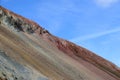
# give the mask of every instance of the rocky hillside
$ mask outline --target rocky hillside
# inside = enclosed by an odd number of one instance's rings
[[[62,39],[59,38],[53,35],[43,28],[36,23],[23,17],[12,12],[0,6],[0,80],[120,80],[120,70],[117,66],[110,62],[95,54],[88,50],[66,40]]]

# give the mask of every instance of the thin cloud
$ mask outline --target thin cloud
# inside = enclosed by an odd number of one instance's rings
[[[103,7],[109,7],[114,4],[118,2],[120,0],[94,0],[97,5]]]
[[[92,39],[100,37],[114,33],[119,32],[120,30],[120,28],[116,28],[116,29],[109,30],[102,32],[88,35],[75,38],[74,38],[69,41],[76,42],[83,41]]]

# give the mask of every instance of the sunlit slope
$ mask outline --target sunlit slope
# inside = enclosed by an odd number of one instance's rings
[[[83,66],[79,64],[75,61],[62,53],[57,50],[54,50],[54,48],[49,49],[50,45],[46,44],[47,43],[41,40],[39,41],[41,42],[33,41],[31,39],[29,43],[29,41],[24,41],[24,39],[23,39],[19,38],[20,37],[16,35],[2,27],[0,27],[0,49],[8,53],[7,55],[14,59],[19,63],[23,64],[24,65],[28,65],[32,67],[33,67],[38,70],[44,75],[50,78],[50,79],[57,80],[63,80],[61,79],[70,80],[78,80],[83,78],[87,80],[96,80],[94,76],[94,79],[91,75],[95,76],[95,74],[94,74],[87,69]],[[27,39],[26,37],[25,40],[28,40]],[[96,78],[98,79],[97,75]],[[22,32],[21,34],[23,35]],[[37,44],[35,43],[37,42]]]

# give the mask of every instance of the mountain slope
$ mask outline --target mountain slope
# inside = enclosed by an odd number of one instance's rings
[[[0,80],[120,80],[120,69],[110,62],[97,55],[86,49],[76,45],[75,44],[52,35],[48,31],[44,29],[36,23],[12,12],[2,7],[0,7]]]

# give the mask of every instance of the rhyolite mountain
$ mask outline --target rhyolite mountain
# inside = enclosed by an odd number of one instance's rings
[[[90,51],[73,43],[63,39],[57,37],[53,35],[43,28],[36,23],[32,21],[14,13],[0,6],[0,80],[120,80],[120,70],[117,66],[101,57]]]

